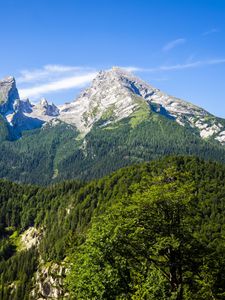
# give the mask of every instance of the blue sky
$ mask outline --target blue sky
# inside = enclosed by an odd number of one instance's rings
[[[31,100],[36,101],[43,96],[57,104],[73,100],[80,90],[89,84],[91,80],[100,69],[107,69],[113,66],[131,67],[135,74],[155,86],[173,95],[192,102],[225,119],[225,89],[224,85],[225,71],[225,0],[95,0],[9,0],[5,1],[0,0],[1,15],[0,20],[1,35],[0,60],[0,77],[11,75],[15,76],[21,96],[29,96]]]

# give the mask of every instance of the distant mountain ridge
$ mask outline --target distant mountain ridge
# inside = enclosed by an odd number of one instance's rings
[[[83,91],[77,99],[70,103],[67,103],[58,107],[53,104],[49,104],[46,99],[41,99],[39,103],[35,105],[31,104],[29,99],[24,100],[20,100],[15,81],[12,76],[0,81],[0,111],[12,129],[17,131],[16,136],[20,135],[25,130],[42,127],[44,123],[49,122],[53,119],[58,119],[66,123],[74,126],[83,136],[89,132],[96,122],[101,119],[105,119],[105,124],[116,122],[132,115],[139,109],[141,105],[147,104],[145,110],[149,109],[157,113],[175,121],[180,125],[192,129],[203,138],[212,138],[224,145],[225,143],[225,121],[214,116],[205,110],[197,106],[190,103],[166,94],[146,83],[128,72],[114,66],[111,70],[100,72],[93,81],[90,87]]]

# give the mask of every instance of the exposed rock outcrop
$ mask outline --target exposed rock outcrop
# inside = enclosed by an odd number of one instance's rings
[[[27,230],[22,233],[21,238],[21,250],[26,249],[24,250],[29,250],[30,248],[34,246],[34,247],[38,247],[40,242],[43,235],[43,231],[34,227],[29,227]]]
[[[11,111],[13,110],[13,106],[16,99],[19,99],[19,96],[18,91],[16,87],[16,83],[14,77],[10,77],[7,77],[0,81],[0,113],[3,114],[8,113],[6,112]]]
[[[66,275],[67,269],[64,263],[60,264],[61,265],[54,263],[48,263],[50,264],[39,266],[39,267],[35,277],[35,287],[33,291],[31,293],[31,299],[39,300],[50,299],[69,299],[69,295],[65,292],[64,281]]]

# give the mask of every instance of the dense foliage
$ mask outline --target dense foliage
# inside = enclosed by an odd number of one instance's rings
[[[0,142],[7,140],[8,138],[9,133],[8,130],[6,123],[1,115],[0,116]]]
[[[28,299],[34,283],[32,278],[41,260],[45,263],[66,261],[70,267],[65,288],[69,290],[71,299],[218,299],[225,299],[225,245],[224,241],[225,231],[224,211],[225,207],[225,166],[191,157],[169,157],[157,161],[135,165],[117,171],[111,175],[88,183],[70,181],[43,188],[10,183],[4,180],[0,182],[0,247],[1,299]],[[27,251],[21,250],[18,244],[19,235],[30,226],[43,229],[44,233],[38,250],[33,248]]]
[[[54,126],[46,125],[41,129],[24,132],[23,137],[16,141],[4,141],[0,143],[0,177],[15,181],[45,185],[50,183],[57,182],[67,179],[75,179],[90,180],[95,178],[99,178],[116,170],[122,167],[141,162],[153,160],[166,155],[196,155],[204,159],[216,160],[221,162],[225,162],[225,148],[214,140],[203,141],[192,128],[182,127],[172,120],[148,110],[149,116],[135,115],[116,123],[103,126],[105,121],[101,119],[90,132],[84,137],[80,136],[72,127],[63,123]]]
[[[145,176],[140,184],[131,186],[132,194],[128,194],[120,200],[118,204],[114,205],[100,217],[96,219],[88,233],[85,243],[80,246],[73,257],[73,267],[69,279],[69,284],[75,299],[201,299],[223,299],[225,294],[223,274],[225,261],[223,253],[225,245],[220,235],[220,241],[213,241],[220,248],[219,253],[210,245],[212,241],[207,235],[201,234],[205,227],[198,224],[198,204],[198,187],[189,178],[189,174],[182,175],[170,169],[158,177]],[[201,209],[200,214],[205,211]]]

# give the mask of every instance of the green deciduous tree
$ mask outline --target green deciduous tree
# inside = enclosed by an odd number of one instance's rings
[[[197,268],[197,257],[189,257],[192,248],[200,247],[192,235],[192,229],[189,220],[189,214],[190,202],[194,201],[194,184],[187,180],[188,174],[181,175],[173,169],[168,169],[160,176],[152,179],[148,177],[142,180],[142,185],[132,185],[132,196],[126,196],[122,201],[101,217],[95,221],[89,233],[86,241],[80,248],[73,261],[73,266],[69,280],[69,285],[76,299],[183,299],[187,292],[187,282],[193,276],[191,267],[195,262]]]

